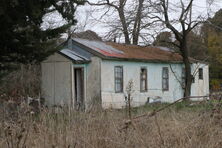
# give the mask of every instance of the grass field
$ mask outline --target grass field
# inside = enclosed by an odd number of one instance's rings
[[[30,148],[34,147],[41,148],[218,148],[222,147],[222,114],[221,103],[217,101],[209,101],[207,102],[186,102],[176,104],[158,113],[151,117],[144,117],[140,118],[135,121],[125,129],[119,130],[124,126],[124,122],[128,119],[126,110],[100,110],[83,113],[83,112],[70,112],[65,109],[58,113],[54,113],[45,109],[39,114],[35,115],[20,113],[16,114],[16,118],[9,118],[4,115],[1,115],[0,132],[0,148]],[[146,113],[149,113],[168,104],[154,104],[132,109],[132,113],[133,117]]]

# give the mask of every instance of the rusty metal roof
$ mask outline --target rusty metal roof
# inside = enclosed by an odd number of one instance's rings
[[[89,40],[77,38],[73,39],[73,40],[77,42],[100,54],[107,58],[115,59],[130,60],[138,60],[147,61],[166,62],[180,62],[182,61],[182,57],[177,53],[169,51],[163,50],[162,48],[158,47],[151,46],[147,47],[143,46],[133,45],[120,44],[112,42],[108,42],[96,41]]]
[[[107,44],[106,43],[106,42],[99,41],[89,40],[77,38],[76,38],[73,40],[95,51],[105,56],[110,57],[120,57],[124,56],[124,52],[122,52],[122,51],[112,47],[113,46],[111,46]]]
[[[178,62],[182,61],[182,56],[177,53],[169,51],[164,50],[161,48],[153,46],[147,46],[149,47],[134,45],[119,44],[111,42],[106,43],[109,45],[110,45],[115,48],[124,52],[124,54],[123,58],[130,59],[144,60],[153,61],[171,62]]]

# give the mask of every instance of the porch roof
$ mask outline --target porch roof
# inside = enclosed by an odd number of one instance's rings
[[[78,53],[73,50],[67,49],[63,49],[59,51],[59,53],[67,57],[72,60],[76,61],[77,62],[88,62],[91,60],[85,56]]]

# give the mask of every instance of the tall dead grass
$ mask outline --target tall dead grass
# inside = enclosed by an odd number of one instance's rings
[[[39,115],[19,114],[17,120],[1,120],[0,127],[0,147],[5,148],[23,148],[25,147],[42,148],[115,148],[162,148],[218,148],[222,146],[222,119],[220,110],[207,111],[205,110],[195,110],[195,111],[183,109],[184,110],[168,109],[163,111],[150,118],[143,118],[136,122],[126,130],[118,130],[122,126],[126,115],[124,111],[111,110],[101,111],[92,111],[87,113],[77,112],[73,112],[69,113],[69,111],[65,109],[57,113],[45,109]],[[139,114],[147,111],[146,109],[140,110],[138,109],[136,113],[134,110],[133,114]]]
[[[12,100],[18,103],[24,101],[24,98],[31,97],[35,98],[39,96],[40,88],[40,77],[41,73],[40,69],[40,65],[30,65],[32,64],[26,65],[22,65],[22,64],[17,67],[19,68],[15,70],[7,74],[7,75],[0,79],[0,101]]]

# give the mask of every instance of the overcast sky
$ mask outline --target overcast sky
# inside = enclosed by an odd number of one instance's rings
[[[78,22],[76,28],[78,29],[75,31],[83,31],[90,30],[94,31],[100,35],[100,36],[104,36],[108,30],[107,29],[106,25],[103,23],[101,22],[104,20],[98,19],[105,10],[97,12],[97,11],[92,13],[92,11],[95,11],[95,9],[101,8],[103,7],[89,6],[87,3],[86,5],[78,7],[75,16],[76,17]],[[201,15],[205,16],[209,13],[212,16],[217,11],[222,8],[222,0],[215,0],[215,3],[210,6],[210,10],[206,2],[206,0],[194,0],[193,12],[197,15]],[[61,15],[60,17],[57,13],[53,13],[48,15],[45,17],[45,23],[43,24],[44,28],[52,27],[50,28],[52,28],[65,23],[65,21],[61,19]],[[179,2],[179,0],[168,0],[171,2],[175,3]],[[88,0],[91,2],[96,2],[99,0]],[[176,15],[176,14],[172,14],[171,17],[177,16]],[[186,0],[182,0],[185,2],[186,2]],[[103,18],[106,19],[108,18]]]
[[[80,26],[86,23],[86,25],[84,29],[86,30],[90,29],[100,34],[101,35],[103,35],[106,30],[105,25],[100,22],[94,19],[99,17],[101,13],[93,13],[91,17],[86,18],[86,14],[90,13],[92,9],[95,9],[95,6],[90,6],[86,5],[78,8],[77,13],[77,15],[76,13],[79,22],[78,23]],[[206,14],[207,16],[207,12],[211,14],[211,16],[217,11],[222,8],[222,0],[216,0],[215,3],[210,6],[210,10],[206,8],[209,6],[207,5],[206,0],[194,0],[194,4],[193,11],[198,15],[202,14]],[[98,0],[89,0],[92,2],[96,2]],[[172,1],[178,2],[178,0],[169,0]]]

